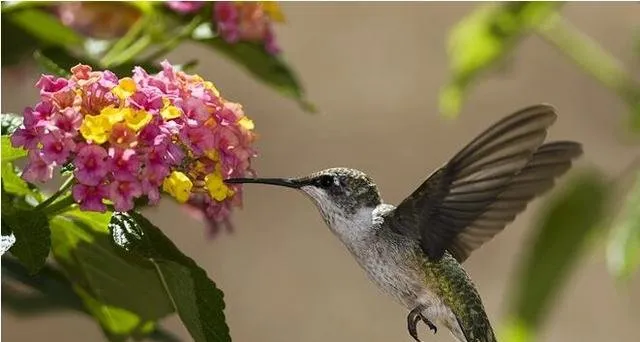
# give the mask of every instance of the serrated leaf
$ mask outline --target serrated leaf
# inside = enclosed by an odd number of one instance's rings
[[[48,56],[44,54],[42,50],[38,50],[34,52],[33,57],[40,67],[46,72],[54,75],[60,77],[64,77],[66,78],[72,76],[69,70],[62,67],[55,61]]]
[[[0,119],[1,135],[10,135],[18,128],[22,125],[23,120],[22,116],[12,113],[0,113]]]
[[[249,42],[240,42],[232,44],[226,43],[221,37],[214,37],[216,38],[196,39],[196,41],[221,53],[241,66],[253,76],[276,90],[280,93],[288,97],[295,99],[305,111],[312,112],[316,111],[314,105],[307,100],[303,89],[297,77],[293,71],[281,57],[268,54],[260,44]]]
[[[451,80],[443,89],[440,96],[440,110],[443,115],[456,116],[460,110],[466,93],[471,83],[482,73],[503,60],[512,50],[516,42],[542,22],[562,5],[561,3],[545,2],[507,2],[496,4],[484,5],[477,9],[458,23],[451,31],[448,41],[448,54],[450,58],[450,64]]]
[[[616,220],[614,224],[607,248],[607,259],[609,270],[618,278],[622,280],[628,280],[633,273],[640,265],[640,172],[638,172],[634,184],[629,191],[620,216]]]
[[[35,275],[30,275],[14,258],[2,257],[2,264],[2,307],[19,317],[28,317],[49,315],[56,311],[66,310],[91,315],[79,295],[74,291],[73,286],[67,278],[58,268],[49,263]],[[147,335],[145,340],[153,341],[176,342],[181,341],[177,337],[157,326],[154,331]],[[18,283],[20,287],[5,286],[12,283]],[[29,288],[29,294],[25,294],[24,288]]]
[[[151,323],[173,312],[173,307],[156,272],[153,264],[145,259],[122,255],[110,241],[107,227],[109,220],[109,214],[97,214],[74,210],[51,219],[53,255],[69,276],[78,294],[82,297],[87,308],[99,322],[111,339],[124,338],[133,334],[144,334]]]
[[[2,211],[2,222],[8,226],[15,236],[15,244],[11,247],[10,252],[32,273],[36,273],[45,263],[50,251],[51,245],[51,240],[47,217],[40,211],[15,208],[10,212]]]
[[[191,259],[178,250],[176,246],[156,227],[140,214],[133,213],[114,213],[109,226],[114,244],[120,246],[125,253],[137,257],[145,258],[154,263],[159,276],[163,279],[165,288],[173,303],[183,323],[195,341],[230,341],[229,330],[225,322],[223,294],[207,276],[206,272]]]
[[[26,151],[20,148],[16,148],[12,147],[9,136],[2,136],[0,141],[1,145],[1,162],[3,163],[12,162],[18,159],[25,157],[28,153]]]
[[[56,18],[51,14],[36,8],[23,8],[25,9],[15,10],[8,13],[3,13],[3,20],[9,20],[46,44],[65,46],[76,46],[82,43],[83,38],[72,29],[64,25]]]
[[[543,212],[542,217],[533,234],[529,250],[524,254],[519,269],[519,274],[512,293],[514,298],[511,310],[513,323],[517,321],[518,331],[527,330],[521,336],[528,336],[537,330],[546,316],[553,299],[564,283],[585,247],[589,235],[597,228],[604,212],[608,185],[598,172],[586,172],[572,179],[564,191],[555,196]]]

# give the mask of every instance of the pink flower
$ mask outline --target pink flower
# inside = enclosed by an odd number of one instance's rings
[[[67,136],[72,137],[76,136],[79,129],[82,123],[83,117],[78,111],[70,107],[69,107],[57,112],[52,116],[51,120],[53,125],[58,129],[65,133]]]
[[[169,143],[166,152],[166,160],[172,165],[177,165],[181,164],[185,156],[184,151],[177,145],[173,143]]]
[[[160,129],[156,124],[150,123],[139,132],[138,139],[139,143],[144,146],[156,146],[166,143],[167,137]]]
[[[154,204],[158,202],[160,198],[160,194],[159,189],[164,179],[170,172],[169,168],[162,164],[148,164],[143,170],[141,180],[142,191],[148,198],[150,203]]]
[[[136,180],[139,171],[140,165],[139,157],[136,154],[135,150],[132,149],[110,148],[108,153],[109,155],[108,167],[113,174],[114,179],[119,180]]]
[[[54,109],[51,102],[46,101],[42,101],[37,104],[35,108],[28,107],[24,110],[23,115],[23,123],[25,127],[30,128],[35,126],[42,121],[50,120],[49,119],[53,113]]]
[[[110,184],[109,189],[109,198],[113,201],[116,211],[125,212],[130,210],[134,208],[134,198],[139,197],[142,193],[142,189],[140,184],[136,181],[116,180]]]
[[[177,12],[185,14],[188,13],[192,13],[197,11],[201,9],[207,2],[201,1],[167,1],[167,6],[173,10]]]
[[[238,21],[238,11],[236,7],[232,2],[224,1],[216,1],[214,4],[214,19],[217,24],[217,28],[223,39],[229,43],[235,43],[240,39],[237,21]]]
[[[68,84],[68,80],[61,78],[57,78],[51,75],[42,75],[36,84],[36,87],[40,88],[40,94],[46,96],[50,95],[66,88]]]
[[[158,111],[163,108],[162,93],[158,89],[154,88],[143,88],[143,89],[134,93],[128,100],[135,108],[139,109],[143,109],[149,111]]]
[[[80,205],[80,210],[91,211],[104,212],[106,211],[106,207],[102,200],[107,197],[107,186],[104,184],[100,184],[93,186],[82,184],[75,184],[72,189],[72,193],[73,197]]]
[[[233,44],[239,41],[250,41],[263,43],[266,51],[270,54],[278,54],[280,50],[275,40],[271,19],[265,10],[263,4],[259,2],[245,2],[239,3],[224,1],[216,1],[214,4],[214,19],[219,35],[228,43]]]
[[[104,177],[108,173],[107,152],[100,146],[90,144],[86,144],[80,150],[74,161],[76,168],[75,175],[78,181],[86,185],[90,185],[95,186],[102,182]]]
[[[24,110],[24,125],[11,135],[11,144],[28,150],[28,161],[22,176],[30,182],[51,180],[54,168],[72,161],[76,183],[72,190],[73,197],[83,210],[106,211],[105,199],[113,202],[116,210],[125,211],[132,210],[136,199],[146,195],[152,205],[161,199],[161,191],[176,197],[181,202],[194,200],[212,226],[227,222],[232,208],[242,205],[241,185],[224,185],[221,179],[252,174],[251,159],[256,155],[252,146],[255,138],[253,122],[245,117],[242,106],[226,101],[211,82],[205,82],[200,76],[187,74],[177,70],[167,61],[162,61],[162,72],[150,75],[140,67],[134,68],[132,79],[120,80],[111,71],[94,71],[87,65],[77,65],[71,69],[72,75],[68,80],[43,75],[38,83],[41,93],[40,100],[34,108]]]
[[[28,150],[33,150],[37,148],[44,130],[44,127],[32,127],[30,128],[19,128],[15,130],[10,139],[13,147],[22,147]]]
[[[41,141],[42,145],[42,159],[48,163],[54,163],[61,165],[65,163],[69,156],[71,151],[75,148],[75,144],[72,139],[62,136],[57,130],[44,136]]]
[[[202,154],[206,151],[214,148],[214,141],[215,137],[212,131],[205,127],[186,127],[182,132],[182,138],[184,143],[188,145],[195,155],[198,156]]]
[[[42,157],[42,153],[35,150],[31,150],[28,155],[28,162],[22,175],[22,178],[29,182],[33,183],[38,182],[45,182],[51,179],[53,174],[53,168],[55,164],[47,163]]]

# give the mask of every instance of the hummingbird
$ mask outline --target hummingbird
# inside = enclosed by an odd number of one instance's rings
[[[524,211],[530,201],[552,188],[558,178],[570,169],[573,161],[582,154],[582,144],[571,141],[545,142],[548,128],[557,120],[556,108],[547,104],[539,104],[524,108],[496,122],[463,147],[445,164],[431,173],[421,185],[397,206],[384,202],[374,181],[362,171],[344,167],[331,168],[298,178],[231,178],[224,181],[231,184],[258,183],[287,187],[299,190],[315,204],[327,226],[342,242],[374,283],[408,310],[406,322],[409,335],[418,342],[417,324],[422,321],[435,335],[438,325],[445,326],[459,342],[495,342],[496,338],[477,289],[470,277],[461,265],[473,251],[489,241]]]

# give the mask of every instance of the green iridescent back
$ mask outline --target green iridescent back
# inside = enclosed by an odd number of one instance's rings
[[[496,338],[486,313],[479,294],[476,289],[471,279],[455,258],[454,258],[447,251],[439,261],[431,261],[423,257],[426,281],[429,286],[444,302],[453,312],[456,316],[459,323],[468,342],[496,342]]]

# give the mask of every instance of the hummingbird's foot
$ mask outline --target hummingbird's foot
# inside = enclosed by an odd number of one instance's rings
[[[422,315],[422,319],[424,322],[429,328],[429,329],[433,331],[434,335],[437,333],[437,327],[431,321],[427,319],[423,316]]]
[[[407,317],[408,329],[409,334],[418,342],[421,342],[418,337],[417,330],[417,323],[421,320],[432,330],[434,334],[437,332],[437,327],[421,313],[426,308],[421,305],[411,310]]]

